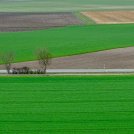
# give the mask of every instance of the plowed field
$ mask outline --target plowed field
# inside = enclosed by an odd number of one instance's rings
[[[73,13],[69,12],[64,12],[66,13],[0,13],[0,32],[19,31],[29,31],[33,30],[46,29],[55,27],[59,27],[71,25],[78,25],[82,24],[82,21],[77,18]]]

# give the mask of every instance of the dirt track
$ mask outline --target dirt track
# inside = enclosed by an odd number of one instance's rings
[[[82,12],[82,14],[90,18],[96,22],[98,24],[113,24],[128,23],[134,23],[134,11],[97,11],[93,12],[89,11],[91,12]]]
[[[101,69],[105,67],[108,69],[134,69],[134,47],[131,47],[127,48],[122,48],[110,50],[102,51],[88,54],[84,54],[72,56],[64,57],[60,58],[56,58],[52,60],[52,62],[51,66],[48,67],[51,69]],[[29,66],[31,68],[39,68],[38,63],[39,62],[34,61],[32,62],[27,62],[14,64],[14,68],[15,67]],[[2,65],[1,67],[0,65],[0,69],[3,69]]]
[[[69,12],[64,12],[66,13],[0,13],[0,32],[4,32],[25,31],[36,30],[41,29],[45,29],[54,27],[58,27],[72,25],[81,25],[82,23],[82,21],[77,18],[73,13]]]

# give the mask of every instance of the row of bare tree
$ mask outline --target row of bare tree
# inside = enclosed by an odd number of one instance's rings
[[[44,48],[45,49],[38,49],[36,53],[37,59],[42,71],[43,71],[44,75],[46,72],[47,66],[49,65],[52,57],[51,56],[51,55],[48,50]],[[5,69],[6,69],[8,74],[12,73],[11,72],[11,66],[14,61],[15,57],[14,53],[10,52],[7,52],[1,55],[1,60],[5,67]]]

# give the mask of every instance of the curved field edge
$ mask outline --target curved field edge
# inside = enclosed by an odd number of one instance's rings
[[[2,53],[6,51],[11,51],[15,53],[15,62],[28,61],[36,60],[36,55],[35,53],[37,49],[42,48],[46,48],[51,52],[53,57],[59,57],[72,55],[81,54],[92,52],[94,52],[111,49],[128,47],[133,46],[134,46],[134,37],[133,39],[134,31],[134,24],[121,24],[117,25],[101,25],[79,26],[75,26],[60,28],[45,30],[36,31],[28,32],[6,33],[0,33],[0,53]]]

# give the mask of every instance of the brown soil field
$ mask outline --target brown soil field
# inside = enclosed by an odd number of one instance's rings
[[[134,47],[130,47],[128,48],[120,48],[111,50],[107,50],[98,52],[84,54],[72,56],[63,57],[59,58],[56,58],[52,59],[51,64],[48,68],[51,69],[103,69],[104,67],[104,66],[108,69],[133,69],[134,67]],[[20,67],[27,66],[34,69],[39,69],[39,66],[37,61],[30,61],[32,62],[27,62],[17,63],[12,66],[15,67]],[[4,68],[1,64],[0,69],[4,69]]]
[[[134,23],[134,11],[97,11],[91,12],[92,11],[88,12],[82,12],[82,14],[86,16],[87,17],[88,17],[94,21],[98,24],[114,24],[129,23]]]
[[[56,27],[59,27],[71,25],[81,25],[82,23],[82,21],[77,18],[73,13],[66,12],[64,13],[0,13],[0,32],[10,32],[19,31],[29,31],[33,30],[44,29]]]

